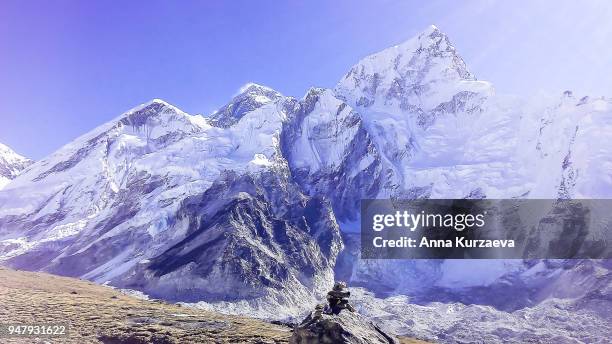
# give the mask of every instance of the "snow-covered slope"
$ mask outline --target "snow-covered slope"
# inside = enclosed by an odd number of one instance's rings
[[[434,26],[430,26],[415,38],[367,57],[363,59],[353,66],[337,85],[335,89],[336,93],[351,103],[361,107],[368,108],[375,112],[397,112],[403,110],[423,115],[421,125],[426,125],[428,120],[427,112],[437,108],[441,103],[449,101],[459,93],[487,92],[491,87],[488,83],[479,81],[471,74],[462,58],[458,54],[447,36]]]
[[[271,298],[288,288],[310,297],[325,290],[332,283],[335,257],[341,248],[338,228],[329,204],[321,199],[304,195],[289,179],[287,163],[280,154],[279,138],[284,112],[283,103],[272,103],[243,115],[239,123],[227,128],[212,127],[201,117],[191,116],[160,100],[155,100],[127,112],[116,119],[96,129],[35,164],[0,194],[0,254],[4,262],[16,267],[81,277],[126,288],[138,289],[156,297],[185,301]],[[305,307],[313,300],[301,300]]]
[[[362,59],[337,84],[335,92],[358,112],[387,164],[392,183],[380,196],[406,195],[414,197],[461,198],[468,196],[496,198],[528,197],[539,198],[571,197],[576,198],[612,198],[612,184],[606,173],[610,166],[610,146],[603,143],[612,136],[610,114],[612,110],[612,100],[603,98],[575,98],[570,91],[556,97],[537,97],[527,100],[501,95],[496,95],[491,84],[478,80],[469,71],[447,36],[432,26],[413,39]]]
[[[192,116],[159,99],[144,104],[95,129],[28,168],[0,192],[0,261],[15,267],[81,277],[147,293],[152,296],[230,312],[285,318],[310,308],[337,277],[381,295],[410,295],[428,302],[422,295],[434,295],[449,302],[484,303],[513,312],[518,306],[533,306],[551,297],[579,297],[575,294],[559,295],[544,286],[555,284],[567,267],[546,263],[534,283],[527,271],[535,272],[533,261],[402,261],[360,260],[357,234],[361,198],[517,198],[612,198],[612,146],[612,99],[575,97],[570,93],[524,99],[497,94],[491,84],[476,79],[445,34],[432,26],[413,39],[360,60],[333,89],[311,88],[302,99],[288,98],[265,86],[250,84],[209,118]],[[505,288],[537,290],[505,303],[490,293]],[[581,289],[587,293],[599,284],[591,282]]]
[[[0,189],[4,188],[8,183],[16,177],[26,168],[31,165],[33,161],[18,154],[6,145],[0,143]]]

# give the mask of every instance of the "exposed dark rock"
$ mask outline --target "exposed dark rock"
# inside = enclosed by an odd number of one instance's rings
[[[344,343],[349,344],[382,344],[399,343],[395,338],[385,332],[379,327],[356,312],[344,311],[337,314],[321,314],[320,317],[316,317],[316,311],[307,317],[299,326],[294,329],[294,333],[290,340],[290,344],[340,344]]]
[[[334,286],[332,290],[328,292],[327,297],[328,304],[327,313],[336,314],[340,313],[343,310],[347,310],[353,312],[355,311],[353,307],[349,304],[348,300],[350,296],[350,292],[346,287],[346,282],[337,282]]]
[[[294,333],[290,340],[291,344],[338,344],[345,343],[356,344],[399,343],[396,339],[390,335],[384,332],[381,328],[357,313],[349,303],[350,292],[346,287],[345,282],[337,282],[327,296],[329,304],[325,306],[321,304],[317,305],[314,311],[310,314],[294,329]]]
[[[228,173],[201,195],[195,195],[183,201],[176,217],[189,221],[189,231],[183,239],[146,264],[139,264],[132,275],[120,282],[122,287],[144,291],[147,295],[177,301],[195,302],[203,299],[219,301],[230,301],[240,299],[252,299],[266,296],[269,289],[282,290],[293,278],[309,289],[313,290],[316,276],[332,270],[337,255],[342,246],[339,230],[328,202],[316,197],[310,198],[301,194],[296,186],[274,173],[263,173],[253,176]]]

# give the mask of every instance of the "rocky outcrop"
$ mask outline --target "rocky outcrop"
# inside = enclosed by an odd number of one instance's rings
[[[356,312],[343,311],[338,314],[322,314],[320,318],[315,318],[310,314],[294,331],[294,333],[290,340],[290,344],[335,344],[348,343],[352,344],[397,343],[399,342],[391,336],[387,334],[377,326]]]
[[[214,301],[229,301],[260,298],[272,291],[281,291],[288,287],[292,289],[316,290],[320,276],[331,276],[336,256],[342,247],[339,230],[328,202],[303,196],[295,186],[273,173],[242,176],[229,173],[201,195],[195,195],[183,201],[178,216],[188,222],[189,231],[185,238],[158,256],[138,265],[127,278],[115,282],[122,287],[144,291],[147,295],[178,301],[196,302],[203,299]],[[285,190],[285,192],[270,192],[273,190]]]
[[[346,289],[346,284],[342,282],[338,282],[328,294],[327,299],[329,304],[325,306],[321,305],[317,305],[314,311],[303,320],[301,324],[294,329],[294,333],[290,340],[290,344],[339,344],[344,343],[349,344],[394,344],[399,342],[394,337],[386,333],[378,326],[356,312],[348,302],[351,293]]]

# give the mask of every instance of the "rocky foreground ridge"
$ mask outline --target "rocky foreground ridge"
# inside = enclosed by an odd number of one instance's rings
[[[328,305],[320,304],[316,306],[314,311],[307,316],[299,325],[295,327],[290,342],[292,344],[398,344],[399,342],[393,335],[389,334],[380,327],[355,311],[354,307],[349,302],[350,293],[343,282],[337,282],[334,287],[327,295]]]
[[[291,326],[273,324],[255,319],[237,316],[230,316],[203,310],[197,310],[157,300],[145,300],[126,295],[115,289],[94,284],[86,281],[40,273],[16,271],[0,267],[0,323],[69,323],[69,337],[34,338],[1,338],[2,344],[35,344],[39,343],[64,344],[135,344],[222,343],[246,343],[275,344],[288,343],[292,335]],[[409,344],[425,342],[402,338],[401,343]]]

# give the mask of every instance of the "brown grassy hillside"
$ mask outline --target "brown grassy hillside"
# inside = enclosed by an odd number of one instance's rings
[[[216,313],[188,308],[162,302],[141,300],[121,293],[108,287],[100,286],[86,281],[40,273],[16,271],[0,267],[0,323],[43,323],[70,322],[69,337],[38,339],[14,339],[0,338],[0,343],[128,343],[132,344],[149,343],[165,344],[174,343],[287,343],[292,330],[285,326],[280,326],[249,318],[223,315]],[[402,343],[420,343],[405,338]]]

